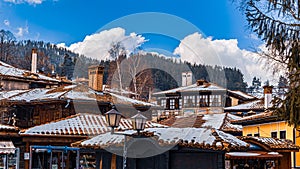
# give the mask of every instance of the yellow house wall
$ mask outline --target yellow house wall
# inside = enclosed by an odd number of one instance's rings
[[[252,136],[257,133],[258,133],[259,131],[260,137],[271,137],[271,132],[277,132],[277,138],[280,138],[280,131],[286,131],[286,139],[293,140],[294,140],[293,135],[293,127],[288,125],[285,121],[281,121],[279,122],[275,122],[260,124],[251,125],[247,126],[243,126],[243,136],[247,136],[248,134],[252,134]],[[299,167],[300,167],[300,152],[295,152],[297,153],[292,153],[292,166],[294,166],[294,156],[295,154],[296,162],[296,166]],[[298,132],[296,132],[296,137],[295,144],[299,146],[300,146],[300,133]]]
[[[288,125],[288,124],[282,121],[280,122],[276,122],[260,124],[251,125],[247,126],[243,126],[243,135],[246,136],[248,135],[246,134],[252,134],[252,136],[257,133],[259,132],[260,136],[263,137],[271,137],[271,132],[277,132],[277,136],[279,139],[280,133],[280,131],[286,131],[286,139],[294,140],[293,139],[293,127],[289,126]]]

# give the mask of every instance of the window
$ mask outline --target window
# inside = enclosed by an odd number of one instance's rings
[[[247,134],[247,136],[252,136],[252,134]]]
[[[280,139],[286,139],[286,131],[280,131]]]
[[[208,107],[209,106],[208,103],[208,95],[198,95],[197,98],[197,102],[196,106],[199,107]]]
[[[179,99],[179,109],[182,109],[182,99]]]
[[[221,100],[221,95],[210,95],[210,100],[211,106],[216,107],[220,107],[222,105]]]
[[[273,138],[277,138],[277,131],[273,131],[275,132],[271,132],[271,137]]]
[[[195,96],[184,96],[184,107],[195,107]]]
[[[259,133],[255,133],[254,136],[255,137],[260,137],[260,134]]]
[[[166,108],[166,100],[162,99],[161,102],[161,106],[164,108]]]
[[[171,99],[169,100],[170,104],[170,110],[176,109],[175,108],[175,99]]]

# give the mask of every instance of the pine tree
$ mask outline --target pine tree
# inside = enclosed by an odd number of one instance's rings
[[[300,124],[300,83],[299,85],[300,77],[300,2],[293,0],[243,0],[245,1],[240,1],[245,11],[249,27],[265,42],[267,51],[261,52],[262,56],[268,58],[269,62],[268,64],[285,66],[288,76],[289,82],[289,90],[286,94],[284,99],[276,98],[274,102],[274,107],[279,116],[285,120],[291,125],[295,125],[297,128]]]

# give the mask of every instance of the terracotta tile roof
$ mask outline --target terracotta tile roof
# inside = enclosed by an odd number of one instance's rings
[[[243,136],[238,138],[248,143],[252,143],[262,147],[266,149],[267,150],[272,151],[276,151],[280,152],[281,151],[290,150],[299,151],[299,149],[300,147],[294,144],[291,140],[274,138],[264,137],[255,137],[247,136]]]
[[[145,129],[144,133],[151,133],[147,139],[155,140],[159,145],[163,146],[178,145],[184,147],[188,147],[200,149],[217,150],[222,150],[226,151],[233,150],[245,150],[249,145],[243,141],[242,141],[231,135],[218,130],[213,129],[199,128],[149,128]],[[105,133],[87,140],[79,142],[72,144],[72,146],[76,146],[90,148],[105,148],[111,146],[123,146],[124,140],[124,135],[118,135],[109,133]],[[135,131],[130,130],[123,132],[123,134],[130,135],[134,135]],[[131,139],[132,137],[128,138]]]
[[[265,112],[253,115],[244,117],[240,119],[236,120],[235,120],[230,121],[234,124],[248,124],[259,123],[268,121],[273,120],[280,120],[273,111],[270,111],[269,110],[265,111]]]
[[[21,131],[21,135],[57,135],[64,136],[62,135],[87,136],[92,136],[97,135],[108,132],[111,128],[107,125],[106,121],[105,116],[101,115],[91,114],[77,114],[60,120],[37,126]],[[127,119],[121,119],[120,125],[118,129],[116,130],[127,130],[132,128],[131,120]],[[165,126],[148,121],[146,124],[146,127],[165,127]]]
[[[239,118],[235,116],[230,114],[224,113],[214,113],[214,114],[194,115],[189,116],[185,117],[179,116],[171,116],[168,118],[158,123],[172,127],[181,128],[189,127],[202,128],[200,127],[218,129],[224,131],[232,131],[241,132],[243,127],[239,125],[235,125],[231,124],[231,120]]]

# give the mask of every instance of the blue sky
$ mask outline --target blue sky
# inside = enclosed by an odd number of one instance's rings
[[[49,42],[56,43],[64,42],[68,45],[83,40],[85,36],[94,33],[100,28],[109,23],[119,18],[132,14],[144,12],[159,12],[177,16],[190,22],[200,29],[206,36],[211,36],[215,39],[238,39],[238,44],[240,48],[250,49],[252,46],[252,40],[249,36],[249,31],[247,31],[245,19],[235,5],[229,0],[220,0],[216,3],[215,1],[191,0],[186,1],[178,0],[169,1],[153,0],[148,0],[144,1],[138,0],[124,0],[104,1],[88,0],[90,1],[76,0],[36,0],[36,3],[28,3],[24,0],[2,0],[1,5],[1,14],[0,18],[2,22],[0,26],[4,29],[9,29],[14,33],[18,32],[18,27],[28,27],[28,32],[19,38],[49,41]],[[161,39],[167,43],[161,43],[169,50],[175,47],[175,42],[165,38]],[[155,45],[154,41],[158,41],[159,37],[154,37],[146,45],[153,43]],[[4,25],[3,20],[9,20],[10,27]]]
[[[62,46],[67,47],[75,52],[84,54],[89,57],[102,59],[107,57],[107,52],[105,52],[113,40],[125,40],[129,48],[133,48],[129,43],[136,44],[142,43],[142,49],[149,51],[154,51],[169,55],[176,56],[182,60],[194,63],[217,65],[240,68],[245,77],[245,79],[249,84],[254,76],[261,77],[263,81],[269,79],[272,83],[271,75],[262,70],[264,66],[256,63],[255,55],[252,51],[261,44],[261,43],[247,27],[246,20],[242,13],[231,0],[206,1],[202,0],[186,0],[188,1],[176,0],[169,1],[163,0],[114,0],[108,1],[88,0],[0,0],[0,29],[11,30],[19,40],[24,39],[41,40]]]

